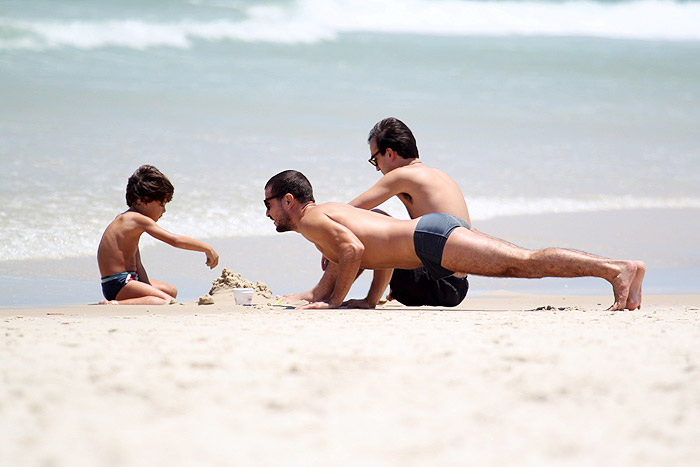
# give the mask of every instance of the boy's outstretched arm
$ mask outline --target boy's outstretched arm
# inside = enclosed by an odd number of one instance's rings
[[[144,227],[144,231],[155,238],[174,247],[187,250],[204,252],[206,256],[206,264],[212,269],[218,265],[219,257],[218,253],[208,244],[202,241],[187,236],[174,234],[162,228],[154,221],[144,216],[141,221],[145,223]]]

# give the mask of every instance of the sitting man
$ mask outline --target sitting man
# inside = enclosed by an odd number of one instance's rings
[[[369,162],[384,175],[375,185],[351,201],[350,205],[364,209],[373,209],[393,196],[397,196],[405,206],[412,219],[431,213],[441,212],[454,215],[470,223],[469,214],[465,199],[457,183],[443,171],[429,167],[420,161],[416,141],[410,129],[400,120],[391,117],[378,122],[369,133],[368,141],[371,156]],[[410,269],[376,270],[366,299],[360,300],[350,300],[347,305],[357,308],[374,308],[388,284],[391,290],[388,299],[395,299],[407,306],[431,305],[436,306],[458,306],[466,296],[469,285],[466,275],[456,274],[440,279],[432,279],[425,268]],[[311,302],[326,300],[330,297],[337,278],[337,266],[323,259],[324,274],[318,284],[310,290],[286,296],[287,301],[304,300]]]
[[[310,303],[306,308],[337,308],[342,306],[352,284],[361,268],[378,270],[395,268],[410,269],[425,267],[433,280],[459,273],[498,277],[538,278],[547,277],[600,277],[612,284],[615,301],[610,310],[640,309],[642,298],[642,285],[646,265],[640,261],[609,259],[574,250],[554,248],[533,251],[524,249],[469,228],[464,220],[448,214],[434,213],[410,220],[400,220],[340,203],[315,204],[311,183],[301,172],[288,170],[271,177],[265,187],[266,215],[274,222],[278,232],[296,231],[312,242],[323,255],[338,266],[337,278],[330,296],[327,300]]]

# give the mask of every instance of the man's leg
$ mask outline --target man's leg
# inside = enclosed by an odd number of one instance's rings
[[[574,250],[558,248],[549,248],[541,250],[527,250],[489,236],[480,232],[473,232],[463,228],[457,228],[450,235],[443,250],[442,265],[449,270],[492,277],[538,278],[549,277],[600,277],[610,282],[613,287],[615,300],[611,310],[634,309],[641,307],[642,283],[646,267],[642,261],[622,261],[605,258]]]

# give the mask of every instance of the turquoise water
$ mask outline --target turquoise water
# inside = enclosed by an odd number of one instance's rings
[[[446,169],[462,186],[475,222],[506,216],[644,208],[700,208],[700,2],[645,1],[621,2],[382,1],[283,1],[53,2],[4,0],[0,14],[0,261],[93,256],[106,223],[124,208],[124,186],[129,175],[142,163],[156,164],[175,184],[175,197],[161,223],[176,232],[204,238],[273,235],[275,230],[265,217],[261,201],[264,181],[282,169],[297,168],[310,176],[318,201],[347,201],[371,185],[379,177],[368,164],[367,133],[375,122],[389,115],[402,119],[414,130],[424,162]],[[385,208],[396,217],[406,217],[399,203],[391,201]]]

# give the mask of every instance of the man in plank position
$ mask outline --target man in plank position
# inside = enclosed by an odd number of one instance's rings
[[[315,204],[311,183],[300,171],[288,170],[273,176],[265,186],[266,215],[274,222],[278,232],[296,231],[312,242],[323,255],[338,266],[337,279],[329,299],[311,303],[306,308],[337,308],[341,306],[360,268],[377,270],[394,268],[411,269],[425,267],[433,279],[450,276],[456,272],[494,277],[538,278],[546,277],[600,277],[612,284],[615,300],[610,310],[637,309],[641,307],[643,278],[645,273],[645,265],[642,261],[614,260],[574,250],[555,248],[527,250],[479,232],[470,230],[466,221],[448,214],[434,213],[410,220],[400,220],[340,203]]]

